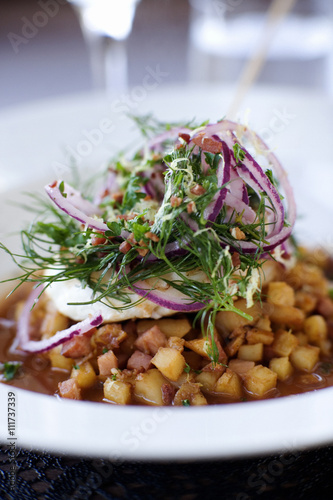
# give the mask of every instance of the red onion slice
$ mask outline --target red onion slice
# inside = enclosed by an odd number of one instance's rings
[[[37,287],[31,293],[26,301],[19,319],[17,327],[17,334],[18,344],[23,351],[34,353],[40,353],[45,352],[69,340],[77,335],[81,335],[102,324],[103,318],[101,314],[97,313],[93,316],[75,324],[65,330],[57,332],[55,335],[47,339],[36,341],[30,340],[29,329],[30,331],[30,323],[31,309],[38,298],[40,291]]]
[[[150,288],[145,282],[141,281],[136,283],[132,287],[133,291],[140,296],[145,298],[158,305],[174,311],[191,312],[197,311],[205,307],[205,304],[198,302],[189,302],[190,300],[188,296],[186,296],[177,290],[171,287],[168,290],[164,291],[159,290]]]

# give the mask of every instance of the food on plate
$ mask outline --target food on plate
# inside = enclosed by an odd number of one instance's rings
[[[64,398],[102,401],[118,404],[193,406],[254,400],[308,391],[333,384],[333,360],[332,347],[333,303],[328,279],[330,259],[323,251],[307,251],[297,246],[292,233],[296,217],[295,201],[287,175],[277,158],[258,135],[246,126],[224,119],[214,124],[165,126],[163,131],[155,131],[132,157],[121,155],[108,165],[104,178],[95,180],[97,187],[90,191],[59,179],[45,186],[46,196],[39,199],[40,209],[30,227],[22,232],[23,256],[13,256],[21,270],[15,298],[6,309],[2,322],[1,376],[4,382]]]

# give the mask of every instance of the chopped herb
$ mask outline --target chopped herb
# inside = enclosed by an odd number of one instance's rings
[[[184,399],[186,400],[182,400],[182,405],[185,406],[190,406],[190,402],[189,399]]]
[[[64,181],[62,181],[59,185],[59,189],[61,193],[64,198],[67,198],[67,193],[64,192],[65,187],[64,185]]]
[[[103,348],[102,353],[105,354],[109,351],[107,348]]]
[[[74,364],[73,367],[75,370],[79,370],[80,368],[80,366],[76,364]]]
[[[114,381],[118,380],[117,379],[117,374],[112,374],[111,376],[111,380]]]
[[[10,362],[0,363],[0,370],[3,374],[4,380],[9,381],[13,379],[17,373],[22,364],[21,362],[17,362],[13,361],[14,362]]]
[[[189,372],[190,374],[191,368],[187,362],[184,369],[184,372],[188,374]]]
[[[245,153],[244,151],[238,143],[235,143],[233,147],[234,154],[235,158],[237,164],[241,163],[245,158]]]

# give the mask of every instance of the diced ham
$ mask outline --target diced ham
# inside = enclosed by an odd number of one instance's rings
[[[169,406],[170,404],[171,406],[175,393],[175,388],[170,385],[171,384],[166,383],[161,386],[162,397],[163,405]]]
[[[92,348],[91,346],[90,337],[83,335],[77,335],[71,339],[66,342],[62,345],[61,354],[66,357],[76,359],[87,355],[91,352]]]
[[[106,353],[98,357],[97,360],[100,375],[105,376],[107,376],[111,374],[111,370],[114,368],[118,368],[118,362],[117,358],[113,352],[112,350],[111,350]]]
[[[155,355],[160,347],[165,347],[167,344],[167,339],[164,333],[160,329],[156,324],[153,327],[141,334],[135,342],[135,346],[141,351],[146,354]]]
[[[80,400],[81,398],[81,390],[76,379],[72,378],[70,379],[69,379],[59,383],[58,386],[59,393],[61,397],[71,399]]]
[[[99,328],[96,334],[94,339],[96,344],[100,344],[107,347],[109,349],[114,349],[119,348],[121,342],[125,340],[127,336],[127,332],[123,331],[121,325],[117,323],[111,323],[113,324],[108,324]]]
[[[131,356],[128,360],[127,364],[127,368],[133,370],[135,369],[139,371],[146,371],[150,368],[152,356],[149,355],[142,352],[138,350],[136,350]]]

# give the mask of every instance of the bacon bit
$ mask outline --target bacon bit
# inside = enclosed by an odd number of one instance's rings
[[[178,197],[173,195],[172,197],[171,195],[170,202],[172,207],[176,207],[180,206],[180,205],[182,202],[182,198]]]
[[[86,356],[90,353],[92,349],[91,345],[90,338],[84,335],[78,335],[67,341],[62,345],[61,351],[61,355],[62,355],[68,358],[74,358],[74,359]]]
[[[57,181],[54,181],[51,185],[50,183],[50,187],[53,188],[57,186]]]
[[[218,373],[222,375],[224,372],[226,368],[227,367],[220,365],[222,364],[215,363],[209,362],[211,363],[206,364],[202,370],[204,372],[211,372]]]
[[[200,147],[204,150],[215,154],[220,153],[222,149],[222,144],[221,142],[209,137],[204,137],[204,133],[203,133],[196,135],[192,140],[196,145]]]
[[[75,262],[78,264],[83,264],[84,262],[84,258],[79,256],[75,258]]]
[[[153,327],[147,330],[136,339],[135,345],[138,349],[146,354],[149,354],[153,356],[157,353],[159,347],[165,347],[167,344],[167,339],[164,333],[160,329],[156,324]]]
[[[230,230],[231,234],[235,239],[240,240],[244,240],[246,239],[246,235],[245,234],[239,227],[235,227]]]
[[[121,215],[116,215],[116,218],[123,220],[132,220],[138,215],[136,214],[119,214]]]
[[[145,201],[149,201],[153,198],[149,195],[146,195],[144,199],[142,200]]]
[[[196,206],[194,202],[194,201],[192,201],[188,203],[187,207],[187,211],[190,215],[192,213],[196,210]]]
[[[121,243],[119,247],[119,251],[124,254],[128,253],[128,251],[132,248],[129,242],[127,241],[125,241]]]
[[[150,231],[146,233],[145,232],[145,237],[153,241],[153,242],[157,242],[159,241],[159,237],[154,233]]]
[[[163,405],[170,406],[172,403],[174,397],[175,391],[175,390],[170,384],[166,383],[161,386],[162,397]]]
[[[193,194],[198,196],[203,194],[207,191],[199,184],[197,184],[189,191]]]
[[[122,203],[124,194],[121,192],[116,192],[111,194],[111,198],[117,203],[121,204]]]
[[[232,255],[232,263],[234,267],[236,267],[240,266],[241,263],[240,258],[240,257],[239,253],[235,252]]]
[[[127,239],[128,242],[133,246],[137,244],[137,242],[134,236],[134,233],[131,233]]]
[[[190,135],[186,133],[179,133],[178,136],[182,139],[188,144],[190,141]]]
[[[106,243],[107,241],[107,239],[103,237],[98,236],[94,234],[91,236],[91,240],[92,246],[102,245]]]
[[[112,350],[109,350],[107,353],[103,354],[97,358],[97,362],[99,371],[99,374],[103,376],[107,376],[111,374],[111,370],[115,368],[118,368],[118,360]]]
[[[150,368],[152,356],[149,355],[141,352],[142,351],[136,350],[130,357],[128,360],[127,364],[127,368],[131,370],[136,370],[139,372],[146,371]]]
[[[81,390],[76,379],[72,378],[59,383],[58,386],[59,394],[61,397],[71,399],[80,400],[81,398]]]
[[[220,153],[222,150],[222,143],[219,141],[215,140],[211,138],[204,138],[203,141],[203,149],[214,154]]]
[[[183,338],[175,337],[177,336],[172,336],[168,338],[168,342],[167,343],[168,347],[175,349],[181,352],[182,353],[184,349],[185,340]]]
[[[138,254],[142,257],[146,256],[149,251],[147,248],[137,248],[137,250]]]

